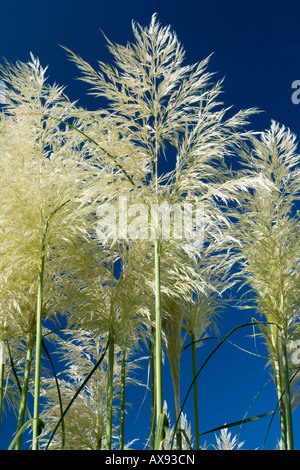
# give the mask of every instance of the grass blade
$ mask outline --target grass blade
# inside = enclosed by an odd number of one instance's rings
[[[45,450],[47,450],[62,420],[73,403],[81,391],[83,389],[102,362],[106,354],[109,345],[109,341],[107,341],[107,344],[105,349],[99,360],[88,375],[76,392],[71,400],[68,404],[62,415],[56,425],[50,437],[46,447]]]
[[[199,434],[199,436],[202,436],[209,433],[214,432],[236,426],[252,422],[265,417],[271,414],[275,414],[274,413],[279,410],[276,407],[276,409],[266,413],[261,414],[245,419],[223,425],[209,430]]]
[[[181,414],[186,403],[188,397],[192,389],[197,378],[208,362],[211,358],[218,350],[222,345],[225,341],[226,342],[229,337],[238,330],[242,328],[255,325],[266,324],[270,324],[270,322],[260,322],[254,321],[256,322],[251,322],[239,325],[238,325],[231,330],[220,342],[208,356],[194,377],[192,382],[190,385],[185,397],[175,425],[175,427],[171,444],[171,448],[172,448],[176,431],[177,429]]]
[[[52,368],[55,380],[58,393],[59,404],[60,408],[61,415],[62,435],[62,450],[64,450],[65,442],[65,429],[63,415],[63,407],[61,394],[59,385],[55,369],[52,359],[44,341],[43,339],[42,341],[42,346],[47,356]]]
[[[158,418],[157,423],[157,428],[155,440],[155,449],[159,451],[161,444],[165,438],[168,432],[169,428],[169,421],[167,416],[165,413],[161,413]]]

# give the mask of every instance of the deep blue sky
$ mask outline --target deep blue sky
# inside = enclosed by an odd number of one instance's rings
[[[17,59],[28,61],[30,51],[39,57],[42,64],[49,65],[49,79],[68,86],[68,93],[71,98],[78,99],[84,105],[93,102],[85,100],[86,86],[73,81],[77,73],[74,64],[67,61],[65,52],[59,45],[67,46],[95,65],[97,60],[107,60],[109,56],[100,29],[112,40],[123,43],[132,39],[130,20],[134,19],[142,24],[148,24],[152,13],[156,11],[162,24],[171,24],[185,47],[187,63],[196,62],[214,52],[209,70],[218,73],[217,78],[226,77],[224,88],[224,100],[226,105],[235,105],[237,109],[255,106],[266,112],[257,119],[259,127],[268,127],[271,118],[283,123],[297,133],[298,125],[299,108],[291,103],[291,83],[299,77],[299,65],[300,59],[298,51],[299,33],[299,4],[296,0],[282,1],[219,1],[204,2],[193,0],[180,1],[156,0],[145,2],[134,0],[108,2],[87,0],[83,2],[75,1],[63,1],[39,2],[35,0],[24,3],[18,0],[13,2],[1,2],[0,56],[12,61]]]
[[[28,61],[30,51],[39,58],[43,66],[49,65],[48,73],[50,81],[67,86],[66,92],[72,100],[79,100],[80,105],[95,109],[98,105],[95,98],[88,97],[86,84],[74,80],[78,73],[74,65],[68,61],[65,51],[58,45],[67,46],[94,65],[97,60],[106,61],[110,59],[100,28],[113,41],[123,43],[132,40],[131,25],[132,18],[144,25],[148,24],[153,13],[158,12],[158,18],[163,25],[171,24],[186,50],[187,63],[197,62],[214,52],[208,70],[216,73],[216,79],[225,76],[223,100],[226,106],[234,105],[234,110],[256,106],[265,112],[252,119],[251,127],[259,131],[269,127],[272,118],[299,134],[300,105],[292,104],[292,81],[300,79],[299,30],[300,4],[297,0],[279,1],[231,1],[213,0],[209,2],[190,0],[154,0],[147,2],[132,0],[97,1],[87,0],[83,2],[56,0],[49,2],[37,1],[23,2],[16,0],[12,2],[1,2],[0,13],[0,56],[12,62],[17,60]],[[269,377],[264,371],[265,361],[248,355],[228,345],[218,353],[201,377],[199,385],[201,403],[200,410],[200,430],[204,431],[218,425],[241,419],[255,395]],[[241,439],[246,441],[244,448],[252,449],[261,447],[269,420],[244,425]],[[136,429],[142,436],[149,422],[143,422],[143,413],[148,415],[145,405],[135,422],[135,413],[142,401],[142,395],[139,403],[134,406],[127,429],[129,439],[136,437]],[[263,393],[250,414],[262,413],[272,409],[276,401],[272,385]],[[225,314],[221,332],[228,332],[234,326],[249,320],[248,316],[232,309]],[[278,422],[276,418],[266,448],[274,449],[278,435]],[[294,415],[296,448],[300,449],[300,417],[298,409]],[[244,345],[246,340],[240,337],[251,333],[247,330],[236,335],[234,339]],[[182,358],[186,370],[191,358],[187,355]],[[206,354],[203,348],[199,353],[199,365]],[[214,442],[213,436],[207,436],[201,441]],[[170,379],[166,371],[165,376],[165,391]],[[131,398],[140,399],[136,393]]]

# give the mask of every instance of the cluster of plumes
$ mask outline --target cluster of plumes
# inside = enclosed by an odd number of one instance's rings
[[[255,109],[241,111],[228,118],[218,99],[222,83],[211,84],[212,75],[206,71],[209,58],[191,66],[184,65],[184,51],[175,34],[167,27],[160,27],[155,14],[146,29],[133,23],[134,43],[123,46],[107,42],[116,64],[112,66],[100,62],[98,71],[73,52],[69,52],[95,97],[108,99],[104,110],[89,112],[70,102],[61,87],[47,85],[46,71],[32,55],[29,63],[6,64],[1,69],[1,77],[7,85],[6,106],[0,120],[0,339],[7,342],[27,341],[35,335],[38,276],[42,258],[46,264],[43,285],[43,319],[66,322],[72,334],[68,340],[57,337],[54,343],[66,366],[59,381],[64,408],[99,357],[108,337],[113,338],[115,346],[114,391],[120,393],[120,354],[125,351],[127,356],[127,371],[131,370],[141,343],[153,342],[155,289],[153,239],[124,236],[121,240],[114,233],[107,239],[99,238],[97,212],[102,205],[116,206],[124,195],[148,214],[153,204],[199,204],[203,206],[202,221],[204,241],[172,237],[160,239],[162,320],[164,347],[170,362],[177,414],[180,408],[180,360],[186,336],[199,340],[215,327],[216,314],[224,304],[222,293],[232,287],[232,268],[237,261],[243,264],[243,273],[258,295],[259,308],[269,321],[280,321],[290,339],[296,334],[299,309],[299,221],[289,213],[293,200],[299,196],[299,171],[294,168],[299,162],[293,135],[276,124],[259,140],[243,130]],[[79,395],[65,418],[65,444],[67,448],[95,449],[105,445],[106,381],[107,365],[106,358],[86,387]],[[60,411],[54,380],[43,380],[44,398],[45,443]],[[245,171],[234,172],[227,166],[226,159],[240,152]],[[270,349],[271,362],[274,352],[272,329],[263,329]],[[60,448],[62,436],[59,430],[50,447]],[[163,172],[165,158],[172,170]],[[245,149],[250,138],[254,151]],[[237,231],[232,217],[238,217]]]
[[[262,134],[261,140],[253,139],[252,145],[243,151],[242,155],[249,174],[262,174],[270,183],[269,190],[254,191],[245,197],[240,211],[236,213],[238,217],[238,223],[235,227],[241,246],[241,253],[245,255],[242,272],[246,283],[256,292],[258,309],[269,322],[280,326],[289,340],[297,339],[298,334],[300,273],[299,266],[300,245],[299,240],[299,213],[296,209],[300,194],[300,184],[299,155],[297,151],[296,136],[284,127],[272,122],[271,129]],[[276,327],[268,326],[262,330],[268,339],[271,357],[276,357]]]
[[[276,385],[280,406],[284,409],[288,407],[285,379],[291,391],[291,404],[293,408],[298,405],[299,397],[297,386],[299,379],[299,363],[292,360],[299,337],[300,277],[300,241],[299,237],[300,229],[299,211],[297,207],[300,196],[300,182],[299,155],[297,151],[296,136],[283,126],[273,121],[270,129],[262,134],[260,140],[253,137],[248,146],[240,153],[248,175],[262,175],[269,184],[269,189],[250,192],[244,197],[239,211],[234,214],[237,219],[235,231],[238,240],[241,266],[240,277],[251,290],[250,296],[255,302],[251,304],[267,323],[259,325],[266,342],[274,379]]]
[[[106,337],[98,334],[93,331],[76,331],[72,330],[64,332],[58,339],[56,352],[63,361],[64,365],[63,370],[58,375],[58,380],[61,397],[61,404],[57,398],[57,384],[51,378],[44,380],[44,390],[45,404],[41,417],[47,425],[41,440],[44,447],[50,450],[61,449],[64,441],[64,448],[70,450],[98,450],[105,449],[106,405],[107,359],[105,355],[105,347]],[[115,355],[114,380],[114,394],[117,404],[120,399],[121,383],[120,379],[121,371],[122,349],[118,348]],[[127,353],[126,383],[142,386],[133,375],[133,371],[140,366],[140,358],[132,357],[134,353]],[[57,417],[61,415],[61,406],[66,409],[77,393],[77,396],[63,419],[63,426],[60,426],[49,442],[49,438],[57,425]],[[113,448],[119,448],[119,435],[117,423],[113,429]],[[83,382],[102,356],[103,359],[83,388],[78,392]],[[119,412],[115,404],[113,413],[116,417]],[[124,448],[128,448],[133,444],[129,442]]]

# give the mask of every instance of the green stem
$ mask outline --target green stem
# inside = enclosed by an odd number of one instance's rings
[[[179,388],[179,384],[176,384],[176,385],[174,389],[174,400],[175,418],[175,422],[177,422],[179,416],[180,410],[180,399]],[[182,440],[181,431],[177,429],[176,434],[176,449],[178,450],[182,450]]]
[[[125,392],[126,370],[126,352],[124,349],[122,352],[121,373],[121,395],[120,416],[120,450],[124,450],[124,435],[125,413]]]
[[[113,385],[114,363],[114,336],[110,331],[108,341],[109,341],[108,352],[108,366],[107,389],[107,395],[106,430],[106,450],[111,450],[112,436],[112,425],[113,391]]]
[[[5,346],[4,342],[1,341],[0,348],[1,348],[0,357],[1,355],[0,372],[0,427],[1,429],[2,418],[3,398],[4,379],[5,365]]]
[[[286,420],[287,442],[287,450],[294,450],[293,428],[292,421],[292,413],[291,398],[289,378],[288,360],[286,346],[286,339],[282,333],[281,335],[281,345],[282,355],[284,386],[285,406]]]
[[[37,305],[36,326],[36,343],[35,366],[34,393],[34,404],[33,439],[32,450],[38,450],[38,437],[40,433],[40,421],[39,417],[40,395],[41,362],[42,336],[42,315],[43,293],[43,282],[44,272],[45,258],[44,251],[45,247],[43,243],[42,250],[41,265],[39,274],[38,287]]]
[[[102,448],[102,439],[101,436],[98,440],[97,446],[97,450],[101,450]]]
[[[156,238],[155,241],[155,323],[156,327],[155,332],[155,368],[156,390],[156,424],[158,425],[159,416],[163,413],[162,386],[162,352],[161,329],[161,300],[160,277],[160,248],[159,239]],[[158,442],[158,439],[155,440]]]
[[[198,396],[197,379],[196,374],[197,376],[197,371],[196,350],[196,342],[194,333],[191,334],[192,346],[192,355],[193,371],[193,375],[194,383],[193,381],[194,403],[194,414],[195,436],[195,442],[196,450],[199,450],[199,430],[198,409]]]
[[[21,392],[21,395],[19,409],[17,427],[17,434],[23,425],[25,416],[27,399],[29,381],[32,358],[32,354],[34,341],[34,335],[30,335],[27,345],[26,359],[24,373],[23,384]],[[15,450],[20,450],[21,446],[22,435],[21,433],[16,441]]]
[[[287,437],[286,420],[286,416],[284,400],[284,395],[282,383],[282,370],[281,372],[282,367],[279,355],[279,352],[277,355],[277,360],[275,364],[275,379],[277,392],[279,403],[279,414],[280,422],[281,438],[281,442],[282,450],[287,450]]]
[[[155,405],[156,401],[155,384],[155,349],[153,341],[151,340],[150,344],[151,364],[151,423],[150,446],[151,450],[154,450],[155,440]]]

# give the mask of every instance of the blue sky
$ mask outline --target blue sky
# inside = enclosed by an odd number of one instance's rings
[[[47,2],[34,0],[27,2],[0,2],[0,56],[11,62],[18,60],[28,61],[30,52],[39,57],[43,66],[48,65],[49,81],[67,86],[66,91],[71,100],[78,100],[81,105],[91,109],[97,109],[97,99],[87,96],[87,88],[85,84],[74,79],[79,74],[60,45],[70,48],[95,66],[97,60],[106,61],[110,59],[100,28],[112,41],[123,43],[132,40],[131,23],[132,18],[143,25],[148,24],[153,13],[157,11],[159,20],[163,25],[171,24],[185,48],[187,64],[197,62],[213,53],[208,71],[216,72],[216,79],[225,77],[223,99],[226,106],[233,106],[234,110],[256,106],[264,112],[252,118],[251,128],[258,131],[268,128],[272,118],[290,128],[294,133],[299,134],[300,106],[292,103],[292,83],[300,78],[299,31],[299,20],[300,6],[298,1],[230,1],[214,0],[207,2],[192,0],[164,0],[145,2],[134,0],[97,1],[87,0],[83,2],[58,0]],[[203,432],[216,426],[241,419],[247,411],[255,395],[269,378],[264,360],[249,355],[227,344],[219,351],[200,377],[199,384],[200,402],[200,431]],[[128,399],[133,398],[141,401],[132,408],[126,427],[128,440],[136,437],[137,428],[140,435],[148,435],[148,410],[145,405],[136,419],[136,412],[144,396],[130,390]],[[244,449],[261,448],[269,421],[267,417],[259,422],[244,425],[240,439],[245,441]],[[263,391],[248,416],[271,411],[277,402],[272,384]],[[250,319],[248,313],[242,314],[233,307],[224,313],[221,332],[226,334],[233,327]],[[279,433],[277,417],[271,428],[266,448],[274,449]],[[295,447],[300,450],[300,409],[294,413],[295,435]],[[250,345],[249,330],[243,330],[231,339],[242,345]],[[182,359],[185,371],[182,397],[187,388],[190,359],[187,353]],[[164,374],[164,387],[167,394],[171,384],[167,367]],[[199,349],[198,360],[200,365],[209,350]],[[214,435],[206,435],[201,442],[214,442]]]

